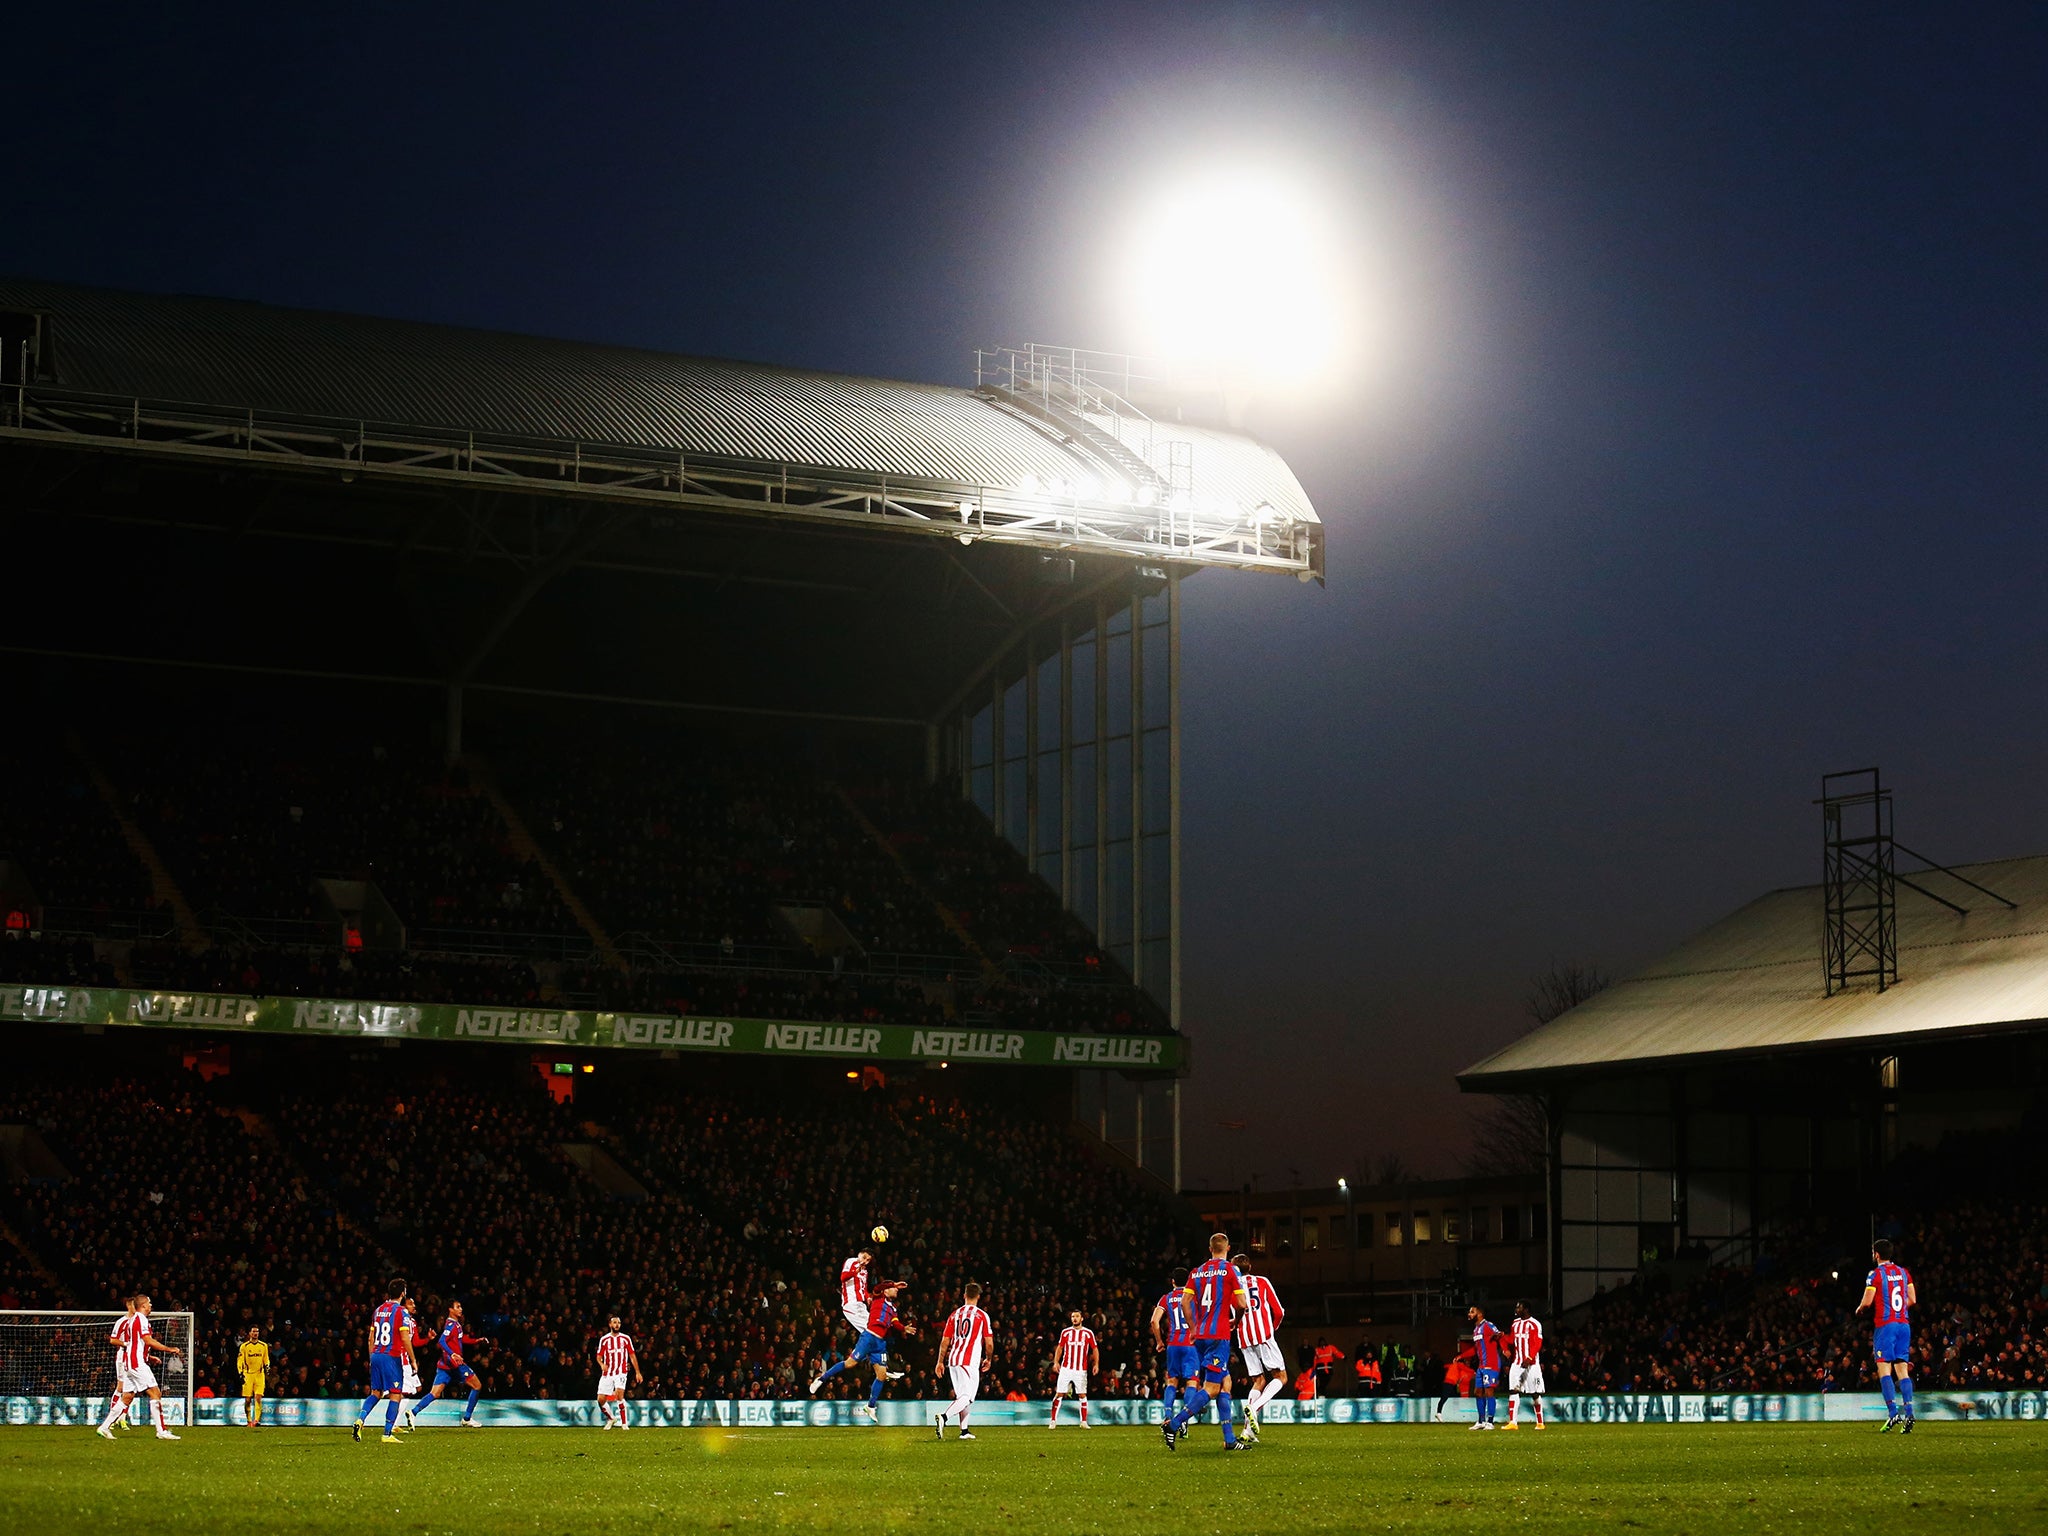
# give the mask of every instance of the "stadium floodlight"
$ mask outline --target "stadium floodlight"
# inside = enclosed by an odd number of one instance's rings
[[[1213,372],[1234,384],[1256,390],[1290,390],[1317,383],[1334,368],[1348,340],[1351,306],[1337,228],[1326,204],[1299,175],[1264,164],[1230,164],[1207,167],[1169,183],[1162,194],[1143,207],[1122,270],[1120,289],[1142,349],[1192,371]]]

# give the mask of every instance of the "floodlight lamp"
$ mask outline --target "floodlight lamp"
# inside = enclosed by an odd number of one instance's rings
[[[1040,494],[1042,488],[1037,475],[1027,473],[1018,480],[1017,490],[1024,496],[1036,496]]]
[[[1151,483],[1140,484],[1137,490],[1136,499],[1137,504],[1142,507],[1149,507],[1153,505],[1157,495],[1155,487]]]
[[[1122,263],[1120,287],[1142,349],[1190,370],[1260,391],[1313,384],[1329,374],[1349,340],[1352,279],[1328,198],[1284,168],[1248,163],[1203,165],[1173,181],[1142,211]]]
[[[968,522],[974,513],[975,507],[973,501],[963,500],[958,503],[958,509],[960,520],[964,523]]]
[[[1074,493],[1078,499],[1092,501],[1099,498],[1101,487],[1093,476],[1083,474],[1074,483]]]

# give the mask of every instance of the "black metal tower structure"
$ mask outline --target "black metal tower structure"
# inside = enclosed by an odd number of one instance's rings
[[[1879,992],[1898,982],[1896,873],[1891,792],[1883,787],[1878,768],[1824,774],[1821,799],[1824,834],[1824,959],[1826,995],[1832,997],[1860,979],[1874,978]]]

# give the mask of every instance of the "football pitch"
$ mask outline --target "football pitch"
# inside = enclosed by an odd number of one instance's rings
[[[1211,1426],[1168,1453],[1154,1430],[993,1428],[967,1445],[906,1429],[479,1430],[423,1429],[389,1447],[333,1429],[195,1429],[174,1445],[134,1431],[110,1445],[83,1429],[0,1429],[0,1529],[28,1533],[168,1530],[222,1532],[538,1532],[544,1535],[666,1530],[1143,1532],[1580,1531],[1596,1528],[1645,1533],[1944,1531],[1988,1533],[2048,1531],[2048,1424],[1925,1425],[1906,1439],[1859,1424],[1587,1426],[1477,1435],[1461,1427],[1270,1427],[1261,1447],[1226,1457]]]

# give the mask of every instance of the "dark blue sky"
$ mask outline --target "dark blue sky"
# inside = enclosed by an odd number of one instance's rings
[[[83,8],[9,23],[4,267],[48,278],[217,294],[929,379],[960,380],[977,341],[1121,342],[1103,274],[1120,219],[1178,163],[1247,145],[1306,165],[1343,202],[1357,273],[1387,317],[1341,391],[1255,422],[1291,459],[1331,527],[1329,590],[1211,574],[1187,589],[1188,1021],[1202,1052],[1187,1115],[1190,1180],[1330,1178],[1373,1151],[1454,1167],[1466,1117],[1449,1076],[1513,1031],[1526,980],[1556,955],[1625,970],[1756,891],[1815,875],[1817,775],[1877,761],[1899,787],[1901,836],[1952,860],[2048,850],[2043,579],[2048,572],[2048,8],[1981,2],[1965,6],[1540,4],[604,7],[244,9]]]

